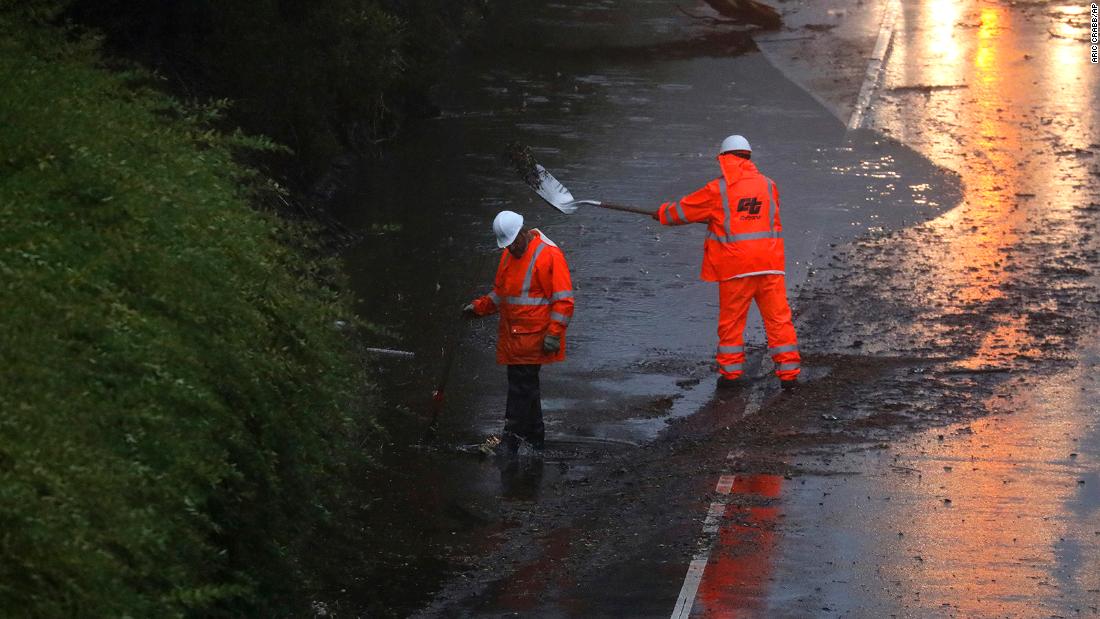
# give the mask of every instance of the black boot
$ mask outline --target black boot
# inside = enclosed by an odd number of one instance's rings
[[[520,444],[523,439],[510,431],[503,432],[498,445],[496,447],[496,456],[503,458],[513,458],[515,457]]]
[[[731,379],[719,374],[716,384],[716,388],[721,389],[737,389],[741,387],[743,383],[743,380],[739,378],[735,379]]]

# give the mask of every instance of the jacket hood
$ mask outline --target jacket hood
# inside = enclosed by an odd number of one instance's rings
[[[558,247],[556,243],[555,243],[548,237],[538,228],[535,228],[530,231],[536,233],[537,237],[544,243],[550,246],[554,247]]]
[[[743,175],[747,173],[758,173],[756,166],[751,160],[745,159],[732,154],[727,153],[718,155],[717,159],[723,176],[728,184],[732,184]]]

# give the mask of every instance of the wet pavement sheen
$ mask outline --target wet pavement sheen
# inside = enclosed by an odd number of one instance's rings
[[[503,7],[488,29],[495,34],[462,57],[453,80],[439,86],[443,117],[420,128],[387,160],[363,176],[364,186],[347,200],[362,212],[345,217],[354,228],[357,216],[401,229],[377,237],[349,253],[346,259],[365,300],[364,312],[396,326],[402,341],[393,344],[431,357],[451,330],[462,335],[460,357],[448,402],[455,431],[475,437],[498,431],[505,384],[493,357],[494,324],[488,319],[464,327],[453,308],[489,288],[494,260],[490,221],[501,208],[516,210],[564,249],[573,277],[578,309],[569,330],[569,360],[543,372],[548,429],[556,433],[607,436],[641,443],[657,436],[668,418],[693,413],[710,394],[688,394],[674,382],[687,378],[708,378],[716,339],[717,293],[715,285],[698,281],[704,227],[663,228],[645,217],[590,208],[567,217],[544,204],[518,180],[501,156],[509,141],[523,142],[579,198],[603,199],[653,208],[694,190],[718,174],[715,149],[724,136],[738,129],[750,135],[759,169],[776,180],[781,195],[791,297],[833,244],[930,218],[958,200],[958,181],[907,149],[871,134],[848,135],[826,108],[782,76],[757,52],[738,54],[704,42],[714,32],[680,15],[665,2],[562,3],[541,12],[529,1]],[[635,416],[634,411],[667,397],[689,401],[663,415]],[[749,329],[750,344],[763,345],[763,331],[754,310]],[[380,269],[378,253],[393,255]],[[682,54],[662,52],[676,45]]]
[[[896,302],[919,308],[883,335],[883,320],[867,319],[867,330],[851,329],[847,337],[876,341],[880,351],[924,348],[924,354],[954,357],[956,372],[974,371],[975,380],[964,384],[976,400],[942,412],[978,418],[846,454],[801,455],[799,463],[844,474],[802,477],[785,499],[785,535],[765,616],[1097,616],[1100,603],[1100,529],[1098,515],[1097,295],[1096,182],[1098,75],[1081,46],[1081,6],[1050,2],[1020,3],[928,1],[904,4],[872,126],[917,148],[934,161],[960,173],[966,189],[961,206],[903,235],[890,248],[860,256],[874,268],[909,262],[897,269],[923,289],[888,289]],[[908,392],[908,399],[920,402],[936,390]]]
[[[511,3],[495,16],[487,37],[455,59],[455,70],[439,92],[443,116],[422,126],[386,160],[373,164],[347,198],[342,219],[369,236],[345,255],[364,308],[390,331],[385,345],[417,351],[417,364],[382,366],[391,390],[403,394],[411,429],[436,376],[439,351],[451,337],[460,342],[437,440],[412,451],[399,433],[390,445],[384,530],[402,547],[393,569],[420,584],[420,595],[404,595],[392,607],[429,616],[669,616],[693,555],[709,558],[690,608],[694,616],[1095,616],[1100,595],[1097,310],[1097,75],[1085,52],[1078,10],[1061,2],[904,2],[865,132],[844,130],[882,14],[882,2],[783,3],[791,28],[761,38],[767,59],[746,38],[685,17],[666,2]],[[776,395],[757,317],[749,325],[751,389],[715,395],[712,370],[717,291],[698,279],[702,228],[661,228],[645,218],[591,208],[567,217],[538,202],[499,156],[507,142],[519,140],[577,196],[652,207],[692,190],[717,173],[712,148],[733,130],[749,135],[760,170],[777,180],[782,198],[791,296],[807,367],[804,392]],[[465,325],[456,318],[462,303],[487,289],[495,252],[488,222],[502,208],[517,210],[564,248],[578,298],[568,362],[542,372],[550,447],[545,463],[504,466],[451,450],[500,430],[505,386],[504,371],[493,363],[493,321]],[[711,500],[721,503],[715,534],[699,536]],[[711,491],[721,475],[737,475],[725,497]]]

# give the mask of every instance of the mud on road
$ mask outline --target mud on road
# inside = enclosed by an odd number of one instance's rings
[[[1085,461],[1083,442],[1095,428],[1097,394],[1095,344],[1100,325],[1099,146],[1094,97],[1044,96],[1041,89],[1017,86],[1041,81],[1044,68],[1025,64],[1026,37],[1064,24],[1054,5],[1016,7],[998,3],[975,3],[960,11],[948,27],[979,30],[974,46],[998,44],[1002,65],[956,68],[958,82],[944,85],[942,72],[915,77],[903,47],[927,36],[920,7],[912,8],[874,115],[875,128],[905,140],[960,174],[967,189],[958,207],[934,220],[892,232],[874,232],[838,248],[825,264],[818,264],[797,298],[799,334],[812,379],[795,394],[779,394],[766,378],[736,396],[717,395],[689,417],[677,420],[652,444],[612,454],[592,452],[583,473],[543,485],[537,504],[503,503],[499,516],[515,527],[486,559],[472,559],[462,577],[444,588],[423,614],[501,614],[526,611],[551,616],[667,616],[699,537],[717,478],[733,472],[748,485],[795,488],[781,512],[781,490],[735,492],[726,498],[728,525],[711,561],[727,561],[727,578],[704,576],[695,612],[721,609],[774,616],[923,611],[946,615],[1028,614],[1036,609],[1097,614],[1097,541],[1087,523],[1099,504],[1083,488],[1096,483],[1096,460]],[[835,544],[796,540],[798,530],[812,538],[860,534],[842,521],[891,513],[875,505],[834,509],[829,521],[785,520],[826,509],[827,496],[857,487],[899,506],[887,540],[918,539],[922,512],[958,515],[923,544],[888,556],[858,549],[887,534],[870,527],[861,542]],[[981,469],[996,471],[989,483],[1008,488],[1014,480],[1023,496],[974,493],[977,512],[951,501],[948,480],[936,489],[920,485],[923,475],[981,476]],[[1066,522],[1055,540],[1034,539],[1047,520]],[[939,546],[990,555],[987,568],[978,560],[931,549]],[[1057,474],[1013,468],[1043,461],[1058,464]],[[909,489],[878,480],[878,475],[904,476]],[[945,464],[933,473],[925,460],[942,451]],[[1070,395],[1046,400],[1031,396],[1047,389]],[[1000,536],[974,515],[990,513]],[[1051,429],[1032,436],[1022,430],[1031,424]],[[1082,506],[1075,516],[1059,516],[1070,503]],[[1076,537],[1076,555],[1059,550]],[[820,490],[819,502],[807,497],[806,486]]]
[[[1098,438],[1100,299],[1100,135],[1097,124],[1097,74],[1075,57],[1079,17],[1057,2],[923,2],[905,3],[866,131],[848,135],[863,162],[881,134],[904,143],[961,178],[959,203],[947,212],[927,208],[928,182],[951,185],[952,174],[932,175],[912,161],[896,166],[894,141],[865,179],[872,193],[891,183],[909,188],[893,200],[913,215],[884,226],[862,215],[858,234],[822,243],[835,245],[798,258],[797,324],[807,379],[798,391],[780,393],[758,346],[750,355],[750,384],[740,392],[716,392],[702,346],[663,342],[644,347],[654,295],[681,294],[685,302],[704,298],[694,288],[653,289],[636,272],[646,264],[616,245],[609,218],[558,229],[622,254],[618,262],[578,249],[582,285],[613,298],[590,300],[600,318],[632,297],[643,301],[616,324],[638,354],[625,358],[624,348],[580,357],[581,369],[546,391],[553,432],[544,462],[505,462],[456,454],[445,446],[396,454],[409,465],[389,480],[400,507],[388,520],[414,519],[416,535],[392,529],[395,593],[386,600],[394,616],[669,616],[693,555],[710,556],[693,604],[696,617],[725,611],[758,616],[906,615],[963,616],[1098,613],[1100,561]],[[860,58],[874,43],[875,23],[854,24],[857,2],[839,2],[827,16],[801,1],[784,7],[791,31],[799,50],[851,33],[842,58]],[[812,82],[834,84],[813,94],[834,113],[848,113],[862,69],[812,66]],[[657,251],[675,273],[694,260],[683,243],[643,239],[644,252]],[[630,81],[623,93],[601,81],[613,100],[630,101],[646,88]],[[487,411],[474,419],[497,421],[492,394],[469,399]],[[699,535],[714,503],[723,506],[714,534]],[[625,167],[594,169],[594,177],[629,178],[630,158]],[[485,385],[490,369],[473,362],[466,377]],[[329,606],[342,612],[357,608],[353,592]],[[579,339],[595,349],[605,340],[593,328]],[[821,158],[845,157],[845,149],[829,147]],[[375,580],[353,585],[369,590],[390,584]],[[733,476],[725,493],[715,488],[722,476]],[[646,170],[659,157],[641,157]]]
[[[862,452],[880,452],[870,470],[919,477],[910,451],[897,445],[929,428],[940,442],[973,434],[968,422],[1027,411],[1018,401],[1021,395],[1074,369],[1081,361],[1075,351],[1098,332],[1097,289],[1095,246],[1073,248],[1073,244],[1023,243],[998,256],[1003,264],[1024,264],[1008,280],[988,287],[993,297],[972,298],[959,294],[942,275],[943,256],[960,236],[932,225],[858,242],[838,253],[831,270],[799,298],[811,308],[800,320],[803,348],[812,351],[803,360],[819,376],[794,393],[780,393],[764,378],[742,393],[717,396],[691,417],[674,422],[658,441],[634,449],[588,451],[572,461],[552,446],[545,467],[557,469],[557,479],[541,481],[537,496],[506,496],[490,519],[506,526],[486,536],[497,544],[487,555],[459,557],[458,575],[421,614],[496,616],[516,612],[556,616],[667,616],[678,592],[686,563],[696,550],[707,504],[715,500],[714,481],[724,474],[797,486],[808,481],[868,474],[868,469],[842,465]],[[741,612],[764,614],[773,579],[769,569],[784,523],[781,513],[763,522],[751,514],[778,507],[778,490],[770,497],[750,492],[730,495],[725,502],[732,522],[742,523],[736,543],[724,545],[721,556],[746,567],[736,586],[710,584]],[[1086,204],[1069,213],[1071,238],[1087,237],[1097,223]],[[1011,606],[971,605],[969,616],[999,609],[1013,616],[1041,598]],[[1100,396],[1095,356],[1077,389]],[[831,606],[790,605],[784,608],[793,616],[824,613]],[[1056,266],[1067,251],[1085,253],[1072,270]],[[1087,610],[1091,590],[1070,599],[1071,606]],[[1097,561],[1085,556],[1078,567],[1087,573]],[[903,607],[881,602],[862,611]],[[917,599],[909,609],[931,608]],[[966,594],[943,597],[953,604]],[[1027,461],[1025,448],[1019,448],[1019,462]],[[1075,412],[1097,415],[1094,408]]]

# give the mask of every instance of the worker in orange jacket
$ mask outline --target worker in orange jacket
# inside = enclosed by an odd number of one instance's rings
[[[500,312],[496,363],[508,366],[508,389],[504,432],[501,444],[514,453],[520,439],[527,440],[536,450],[544,448],[545,436],[541,405],[539,375],[541,365],[565,360],[566,331],[574,311],[574,298],[569,269],[562,250],[539,230],[524,228],[522,216],[511,211],[503,211],[494,218],[493,227],[498,246],[503,248],[492,291],[465,306],[463,313],[470,317],[480,317]]]
[[[721,388],[739,386],[745,359],[743,333],[750,304],[755,299],[763,319],[768,342],[768,351],[775,364],[775,372],[784,388],[793,387],[800,370],[800,357],[796,335],[786,294],[784,244],[778,191],[773,181],[759,172],[751,160],[751,145],[741,135],[732,135],[723,140],[717,159],[722,175],[678,201],[665,203],[652,216],[663,225],[708,224],[700,279],[718,282],[720,305],[716,359],[719,373],[717,386]]]

